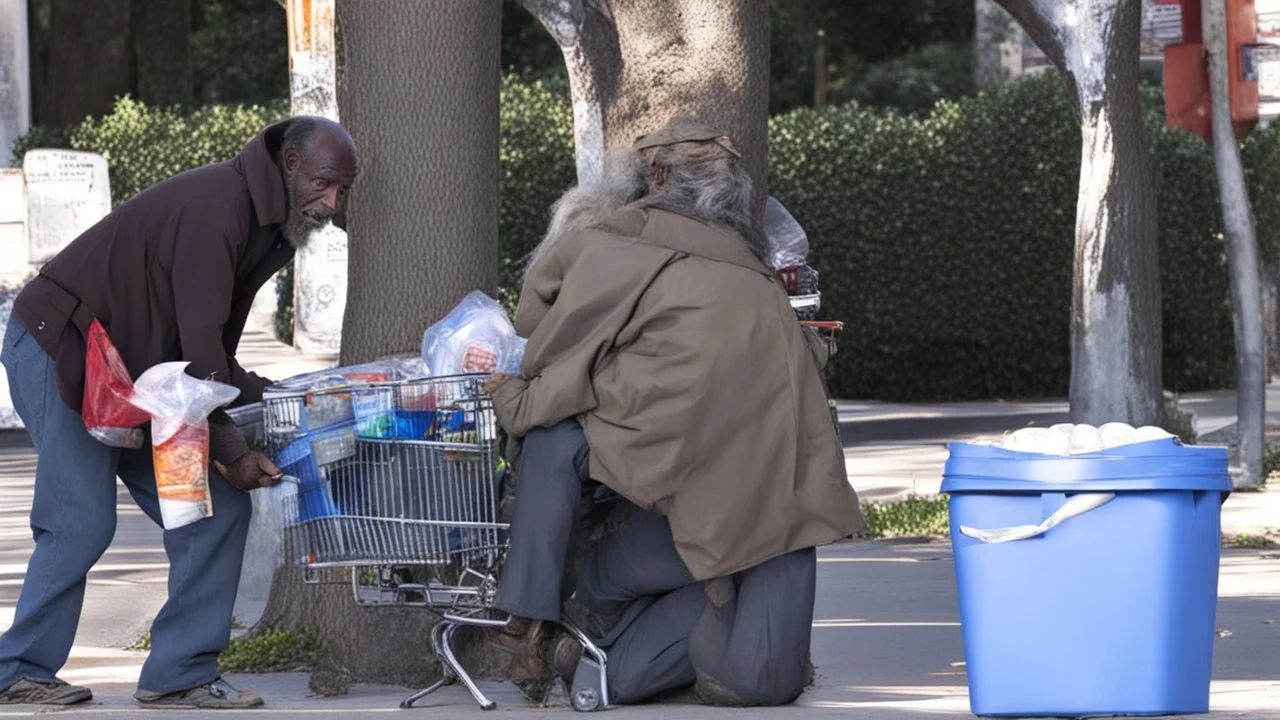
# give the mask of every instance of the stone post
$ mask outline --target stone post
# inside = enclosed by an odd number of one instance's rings
[[[335,354],[340,350],[341,330],[347,295],[347,237],[345,232],[328,224],[316,233],[298,253],[294,262],[294,345],[304,352],[312,354]],[[337,121],[336,76],[334,20],[335,0],[287,0],[290,74],[291,114],[320,116]]]

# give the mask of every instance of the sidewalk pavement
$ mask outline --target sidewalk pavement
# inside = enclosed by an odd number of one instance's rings
[[[1069,408],[1065,399],[1022,402],[979,402],[921,405],[847,401],[838,403],[849,478],[864,500],[885,502],[903,499],[911,495],[929,495],[938,493],[948,452],[945,444],[953,441],[998,440],[1004,432],[1030,426],[1046,427],[1069,420]],[[1227,500],[1223,510],[1223,531],[1234,534],[1261,534],[1280,530],[1280,491],[1265,492],[1236,492]],[[1236,400],[1235,391],[1211,391],[1181,396],[1180,406],[1194,414],[1193,425],[1200,436],[1221,431],[1235,424]],[[1267,385],[1267,425],[1280,424],[1280,380]]]
[[[695,706],[654,705],[611,709],[606,717],[790,717],[814,720],[855,716],[864,720],[970,719],[949,545],[939,542],[842,542],[820,551],[818,589],[812,645],[820,680],[794,707],[767,709],[723,709]],[[1232,634],[1216,641],[1211,719],[1280,720],[1280,669],[1277,665],[1280,625],[1266,622],[1280,620],[1280,554],[1232,550],[1223,556],[1217,626]],[[235,686],[261,693],[269,700],[267,709],[243,713],[176,711],[140,711],[130,698],[143,654],[79,646],[62,677],[71,682],[91,685],[97,693],[93,704],[58,712],[71,717],[136,717],[162,719],[257,717],[306,718],[314,717],[377,718],[394,712],[409,689],[374,685],[358,685],[347,695],[334,698],[311,697],[304,674],[228,677]],[[454,684],[425,699],[417,708],[401,713],[407,717],[452,717],[482,713],[462,687]],[[543,717],[570,712],[560,696],[543,709],[531,707],[509,684],[483,683],[504,717]],[[0,707],[0,717],[36,714],[36,708]]]
[[[790,708],[753,710],[661,705],[610,710],[610,717],[669,716],[703,718],[784,713],[800,718],[846,717],[853,713],[867,719],[969,718],[951,551],[944,541],[843,542],[821,550],[812,653],[820,675],[818,686]],[[233,684],[265,695],[268,709],[244,713],[140,710],[130,699],[145,653],[122,650],[143,634],[165,598],[167,567],[159,530],[136,509],[121,486],[117,536],[107,554],[90,573],[84,613],[71,657],[62,678],[94,687],[94,703],[57,712],[72,717],[223,718],[259,716],[373,718],[393,712],[409,689],[362,684],[338,699],[311,697],[304,674],[230,677]],[[851,482],[865,499],[886,500],[938,491],[948,440],[992,437],[1028,424],[1047,425],[1065,419],[1066,403],[1053,401],[1026,403],[972,403],[926,406],[847,402],[840,406]],[[1216,641],[1212,706],[1213,717],[1280,720],[1280,554],[1280,550],[1225,550],[1220,573],[1218,627],[1231,633]],[[26,522],[35,462],[24,433],[0,433],[0,628],[8,626],[32,544]],[[278,379],[332,365],[333,358],[307,358],[262,336],[246,336],[240,357],[246,367]],[[1280,493],[1234,493],[1224,509],[1224,529],[1235,532],[1280,526]],[[1205,393],[1184,398],[1184,405],[1197,410],[1197,428],[1204,433],[1234,422],[1232,393]],[[444,688],[407,713],[450,717],[481,712],[462,687]],[[567,712],[562,697],[553,710],[530,708],[509,684],[484,684],[505,715],[522,718]],[[0,705],[0,717],[42,714],[49,709]],[[1268,407],[1280,409],[1280,388],[1272,387]]]

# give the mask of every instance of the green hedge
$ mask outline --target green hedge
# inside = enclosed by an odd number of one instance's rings
[[[825,315],[845,321],[845,338],[835,364],[831,390],[840,396],[919,401],[1064,395],[1069,383],[1069,332],[1076,195],[1080,160],[1079,133],[1059,80],[1047,77],[1029,79],[956,103],[942,102],[928,116],[913,118],[849,105],[819,110],[799,110],[770,121],[770,189],[807,229],[813,249],[811,261],[822,273]],[[1184,132],[1165,129],[1156,96],[1148,92],[1148,138],[1158,175],[1159,231],[1164,309],[1164,386],[1177,392],[1232,385],[1234,355],[1221,220],[1209,147]],[[1264,257],[1276,257],[1280,187],[1280,130],[1255,131],[1244,147]]]
[[[521,279],[528,255],[540,240],[546,228],[551,204],[576,181],[571,105],[567,82],[545,82],[523,83],[514,75],[506,75],[501,85],[500,136],[500,247],[499,301],[513,308],[518,298]]]
[[[778,115],[770,123],[770,189],[805,226],[813,247],[811,261],[821,272],[826,317],[846,321],[846,333],[832,376],[832,390],[840,396],[920,401],[1061,395],[1067,391],[1074,222],[1079,164],[1079,131],[1055,77],[1028,79],[914,116],[850,105]],[[1147,89],[1149,143],[1158,174],[1159,232],[1164,313],[1164,386],[1177,392],[1231,386],[1234,378],[1234,353],[1224,249],[1211,153],[1203,141],[1164,127],[1158,93]],[[40,129],[20,141],[15,150],[52,145],[94,150],[108,156],[115,202],[176,172],[232,156],[261,127],[285,114],[285,107],[208,107],[190,116],[121,99],[112,115],[63,132]],[[545,230],[550,205],[574,180],[571,104],[563,82],[527,84],[510,75],[502,83],[501,137],[500,300],[514,303],[525,259]],[[1263,256],[1273,262],[1280,254],[1280,128],[1255,131],[1243,147]]]
[[[78,126],[65,130],[39,129],[15,143],[13,156],[20,157],[29,147],[66,147],[100,153],[108,160],[113,203],[119,204],[146,187],[185,170],[228,159],[235,154],[265,126],[287,116],[287,103],[280,102],[267,106],[209,106],[188,114],[176,108],[149,107],[126,96],[118,100],[111,115],[88,119]]]

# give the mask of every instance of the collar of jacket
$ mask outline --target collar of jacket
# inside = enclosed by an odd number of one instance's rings
[[[231,164],[245,179],[253,206],[260,226],[281,225],[286,221],[286,191],[281,171],[273,159],[267,144],[267,138],[270,133],[278,138],[289,121],[285,120],[268,127],[247,144],[244,149],[232,159]]]
[[[733,264],[771,277],[775,274],[750,250],[746,243],[737,233],[703,220],[663,210],[649,209],[643,231],[634,240],[646,244],[653,245],[719,262]],[[692,228],[706,229],[699,232],[691,232]]]

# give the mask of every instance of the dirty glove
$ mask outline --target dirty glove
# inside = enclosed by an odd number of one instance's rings
[[[250,451],[226,467],[215,460],[213,464],[231,486],[243,491],[248,491],[259,488],[273,485],[279,482],[283,474],[270,458],[260,452]]]

